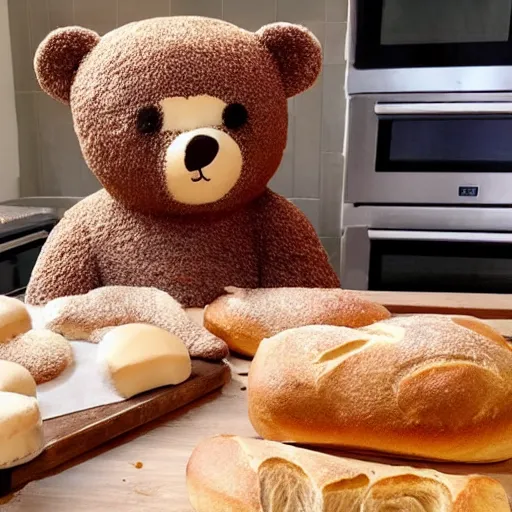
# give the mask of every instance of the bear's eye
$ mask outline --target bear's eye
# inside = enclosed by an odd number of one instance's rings
[[[154,106],[143,107],[138,113],[137,118],[137,130],[141,133],[145,134],[149,134],[154,133],[160,131],[162,124],[162,117],[160,112],[158,108]]]
[[[234,103],[225,107],[223,114],[223,121],[225,126],[229,129],[237,129],[243,126],[247,122],[248,118],[248,113],[245,107],[238,103]]]

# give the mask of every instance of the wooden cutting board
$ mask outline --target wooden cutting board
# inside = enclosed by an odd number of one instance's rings
[[[54,468],[131,430],[158,418],[187,404],[221,387],[230,380],[230,371],[228,365],[221,363],[211,363],[203,361],[192,361],[192,376],[185,382],[177,386],[161,388],[118,403],[103,406],[44,421],[44,428],[46,447],[41,455],[27,464],[6,470],[0,470],[0,497],[5,495],[40,477]]]
[[[512,319],[512,295],[443,293],[405,292],[357,291],[357,293],[369,300],[379,303],[388,308],[391,313],[399,314],[429,313],[442,314],[470,315],[483,319]]]

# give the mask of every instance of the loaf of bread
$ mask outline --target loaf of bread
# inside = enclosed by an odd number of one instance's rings
[[[164,329],[182,339],[192,357],[216,360],[224,358],[228,353],[228,348],[225,343],[192,320],[178,302],[166,293],[155,288],[120,286],[107,286],[95,289],[86,294],[59,298],[49,302],[44,308],[44,320],[46,328],[58,333],[71,340],[79,340],[99,342],[112,327],[135,323],[149,324]]]
[[[193,452],[187,467],[187,486],[190,500],[195,512],[444,512],[511,512],[505,490],[499,482],[484,476],[451,476],[434,471],[384,465],[331,456],[273,442],[227,436],[221,436],[203,441]]]
[[[129,398],[146,391],[169,385],[175,385],[183,382],[191,376],[191,361],[187,348],[181,340],[169,332],[157,327],[146,324],[128,324],[114,328],[108,332],[98,346],[98,362],[119,394],[125,398]]]
[[[0,343],[8,341],[13,338],[30,330],[32,325],[29,313],[25,305],[20,301],[16,299],[1,295],[0,296]]]
[[[389,318],[391,314],[382,306],[364,299],[353,292],[339,289],[291,288],[257,289],[240,289],[229,287],[226,295],[221,296],[206,308],[204,318],[204,325],[211,332],[226,342],[231,350],[244,355],[253,356],[262,340],[290,328],[311,325],[332,325],[356,328],[364,326]]]
[[[0,392],[0,470],[20,465],[38,456],[44,448],[44,441],[43,424],[37,401],[34,397],[8,392]]]
[[[482,322],[472,318],[426,315],[393,318],[358,330],[329,326],[311,326],[289,330],[263,341],[251,365],[249,376],[249,416],[256,431],[265,439],[302,444],[340,446],[359,451],[378,451],[415,458],[470,462],[490,462],[512,458],[512,350],[501,335]]]

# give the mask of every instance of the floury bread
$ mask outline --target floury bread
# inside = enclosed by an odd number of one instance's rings
[[[181,305],[168,294],[155,288],[120,286],[106,286],[81,295],[62,297],[49,302],[44,309],[44,320],[46,328],[63,335],[68,339],[99,342],[112,327],[135,323],[149,324],[165,330],[182,339],[189,351],[191,357],[219,360],[228,355],[228,347],[224,342],[190,319]]]
[[[443,512],[511,512],[505,489],[496,481],[484,476],[451,476],[430,470],[419,470],[408,467],[397,467],[339,458],[273,442],[227,436],[220,436],[202,442],[193,453],[187,466],[187,484],[190,501],[196,512]]]
[[[286,288],[244,289],[227,287],[227,294],[220,297],[205,309],[204,325],[211,332],[226,342],[231,350],[245,355],[254,356],[261,340],[275,335],[284,330],[296,327],[318,324],[333,325],[356,328],[368,325],[389,318],[391,314],[382,306],[364,299],[356,293],[335,288],[328,289],[312,288]]]
[[[356,450],[370,450],[417,458],[469,462],[490,462],[512,458],[512,350],[498,333],[485,324],[473,318],[426,315],[394,318],[358,330],[328,326],[312,326],[289,330],[263,341],[252,363],[249,375],[249,416],[256,431],[266,439],[300,444],[341,446]]]

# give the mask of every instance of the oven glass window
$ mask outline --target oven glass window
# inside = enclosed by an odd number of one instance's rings
[[[14,249],[0,254],[0,295],[13,294],[23,292],[27,286],[34,266],[41,250],[42,241],[37,241],[23,247],[23,249]]]
[[[504,42],[508,40],[510,28],[512,5],[512,0],[384,0],[382,9],[381,44],[389,45],[494,42]]]
[[[376,168],[376,172],[512,172],[512,116],[476,117],[465,116],[436,118],[432,117],[403,117],[397,118],[384,117],[379,120],[379,129]]]
[[[512,0],[357,0],[355,67],[362,69],[432,67],[456,66],[498,66],[512,64]]]
[[[376,240],[371,243],[369,290],[406,291],[484,293],[512,293],[512,248],[507,244],[498,243],[448,242],[396,241]]]

